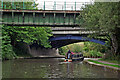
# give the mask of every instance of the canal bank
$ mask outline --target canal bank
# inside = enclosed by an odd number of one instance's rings
[[[120,64],[111,63],[106,61],[102,61],[98,59],[100,58],[87,58],[89,59],[85,59],[84,62],[88,63],[88,64],[97,66],[107,68],[112,70],[116,70],[116,71],[120,72]]]

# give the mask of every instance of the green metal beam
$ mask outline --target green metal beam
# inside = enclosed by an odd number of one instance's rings
[[[37,26],[74,26],[72,27],[78,26],[77,24],[76,17],[79,16],[79,10],[78,12],[76,11],[42,11],[32,10],[34,11],[28,10],[21,10],[23,11],[19,10],[5,10],[1,11],[3,12],[3,24],[10,25],[15,25],[19,26],[23,25],[25,26],[29,25],[34,26],[32,25]]]

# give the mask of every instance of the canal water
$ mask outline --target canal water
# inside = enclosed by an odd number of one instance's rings
[[[3,61],[2,66],[2,74],[3,78],[118,78],[118,72],[116,71],[110,70],[106,68],[95,66],[93,66],[83,62],[64,62],[64,59],[62,58],[49,58],[45,59],[19,59],[13,60]]]

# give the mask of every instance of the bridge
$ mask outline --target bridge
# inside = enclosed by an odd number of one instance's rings
[[[51,30],[52,28],[52,32],[53,36],[49,39],[53,48],[57,48],[70,44],[79,42],[83,42],[88,41],[96,43],[103,45],[107,46],[106,45],[105,43],[106,39],[101,39],[100,35],[101,37],[102,35],[102,37],[106,35],[106,32],[101,32],[103,31],[100,32],[96,30],[94,30],[78,27],[52,27]],[[91,34],[91,35],[95,34],[98,34],[99,37],[96,38],[92,38],[86,37]]]
[[[54,10],[46,10],[45,7],[45,3],[44,5],[44,9],[42,10],[34,10],[24,9],[24,5],[23,4],[23,9],[9,9],[3,7],[6,7],[4,6],[1,7],[5,8],[2,10],[0,10],[2,15],[2,21],[1,19],[0,23],[10,26],[31,26],[48,27],[52,27],[53,32],[53,37],[52,37],[49,39],[53,48],[58,48],[69,44],[78,42],[89,41],[97,43],[104,45],[105,45],[105,40],[103,39],[98,39],[88,38],[87,36],[90,34],[100,34],[97,36],[104,36],[105,34],[104,32],[100,32],[96,30],[94,31],[90,29],[82,28],[78,25],[82,22],[79,22],[78,17],[81,11],[80,10],[76,10],[76,2],[75,4],[75,10],[57,10],[56,11],[55,7],[54,8]],[[54,6],[55,6],[56,6],[55,4],[57,3],[54,3]],[[63,28],[60,28],[61,26]],[[58,26],[59,28],[57,28]],[[66,8],[66,5],[65,6]]]
[[[27,0],[18,1],[12,0],[8,1],[10,0],[1,0],[1,8],[4,10],[0,10],[0,11],[2,15],[2,20],[0,20],[0,23],[7,25],[14,26],[46,26],[57,27],[61,26],[66,27],[74,27],[78,26],[80,22],[78,21],[80,20],[77,20],[78,15],[79,17],[81,7],[83,7],[88,4],[92,4],[92,2],[75,2],[77,1],[72,2],[64,1],[66,2],[60,1],[42,1],[39,3],[41,6],[40,5],[38,9],[35,8],[38,7],[34,5],[36,5],[35,0],[30,0],[30,2],[25,1]],[[26,7],[28,6],[28,2],[30,6],[32,6],[32,8]]]
[[[69,27],[73,27],[78,26],[79,22],[79,21],[76,20],[77,16],[79,16],[80,11],[71,11],[65,10],[67,11],[48,10],[7,10],[3,9],[5,10],[1,10],[2,16],[2,21],[0,21],[0,23],[11,26],[42,26],[40,27],[44,26],[48,26],[46,27],[51,26],[53,27],[58,26],[56,27],[60,26]]]

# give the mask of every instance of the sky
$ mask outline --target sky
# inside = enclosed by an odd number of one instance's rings
[[[91,2],[93,2],[93,0],[42,0],[38,0],[35,2],[39,4],[38,7],[39,9],[43,9],[44,3],[44,1],[45,1],[45,10],[54,10],[55,9],[54,4],[56,1],[56,10],[65,10],[65,5],[64,5],[66,1],[66,10],[75,10],[75,1],[76,3],[76,10],[80,10],[81,6],[85,6],[83,5]]]

